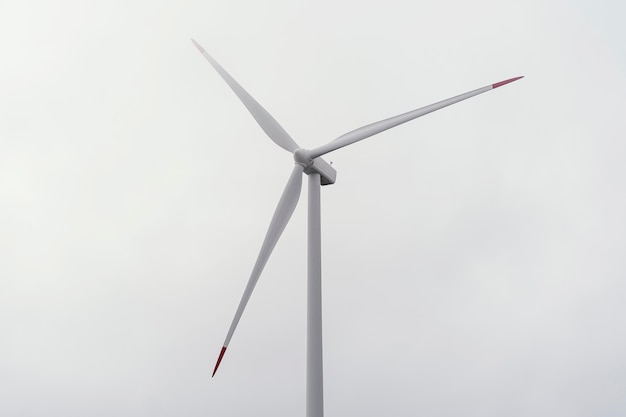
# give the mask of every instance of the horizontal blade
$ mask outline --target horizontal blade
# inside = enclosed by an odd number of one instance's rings
[[[300,147],[295,142],[279,123],[234,79],[201,47],[196,41],[192,39],[193,43],[196,47],[215,69],[225,81],[246,107],[255,119],[259,125],[272,140],[278,145],[291,153]]]
[[[475,96],[517,80],[524,77],[518,77],[492,84],[445,100],[390,118],[361,127],[345,134],[327,144],[311,150],[310,155],[313,159],[335,150],[354,143],[419,117]]]
[[[217,370],[240,319],[264,267],[295,209],[300,196],[302,181],[303,166],[296,164],[286,185],[273,216],[263,244],[234,317],[225,340],[213,372],[214,376]]]

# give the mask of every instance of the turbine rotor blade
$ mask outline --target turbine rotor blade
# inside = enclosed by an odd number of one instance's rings
[[[358,128],[339,137],[328,143],[310,151],[310,157],[314,159],[325,154],[354,143],[394,127],[448,106],[478,95],[522,78],[524,76],[513,78],[486,86],[421,108]]]
[[[260,126],[272,141],[287,151],[292,152],[300,147],[295,142],[279,123],[234,79],[224,70],[225,69],[207,53],[202,46],[193,39],[191,40],[196,47],[209,62],[234,92],[252,115]]]
[[[303,166],[296,164],[286,185],[273,216],[257,259],[252,271],[245,289],[225,340],[213,372],[214,377],[234,332],[243,313],[256,284],[268,259],[294,211],[300,197],[302,182]]]

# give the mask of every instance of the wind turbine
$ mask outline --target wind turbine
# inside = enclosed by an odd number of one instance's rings
[[[485,86],[427,106],[364,126],[349,132],[326,144],[310,150],[301,148],[269,113],[202,48],[193,38],[193,43],[219,74],[242,102],[271,140],[279,146],[293,154],[295,164],[275,211],[260,251],[221,350],[212,375],[215,375],[256,284],[268,259],[295,209],[300,196],[303,172],[309,176],[307,272],[307,360],[306,383],[306,417],[323,417],[322,319],[321,298],[321,255],[320,186],[333,184],[336,179],[336,170],[321,157],[328,153],[437,110],[505,85],[524,77],[517,77]]]

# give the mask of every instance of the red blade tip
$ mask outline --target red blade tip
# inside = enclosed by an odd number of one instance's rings
[[[226,346],[222,347],[222,348],[220,353],[216,364],[213,372],[212,377],[214,376],[218,368],[226,350]]]
[[[492,84],[492,88],[497,88],[507,84],[513,82],[522,78],[524,78],[524,76],[520,76],[518,77],[517,77],[506,80]]]

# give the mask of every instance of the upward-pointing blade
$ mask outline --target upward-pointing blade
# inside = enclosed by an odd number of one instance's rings
[[[414,119],[448,106],[478,95],[522,78],[522,76],[495,83],[442,101],[427,106],[393,117],[364,126],[347,133],[337,138],[331,142],[314,149],[310,151],[310,157],[313,159],[335,150],[359,141]]]
[[[194,39],[191,40],[196,47],[215,69],[225,81],[246,107],[266,134],[278,145],[291,153],[300,147],[295,142],[279,123],[233,78],[221,67],[219,63],[212,58]]]
[[[241,299],[225,340],[213,372],[214,377],[229,343],[246,306],[263,269],[281,235],[294,211],[300,196],[302,181],[303,166],[296,164],[286,185],[273,216],[264,241],[248,282]]]

